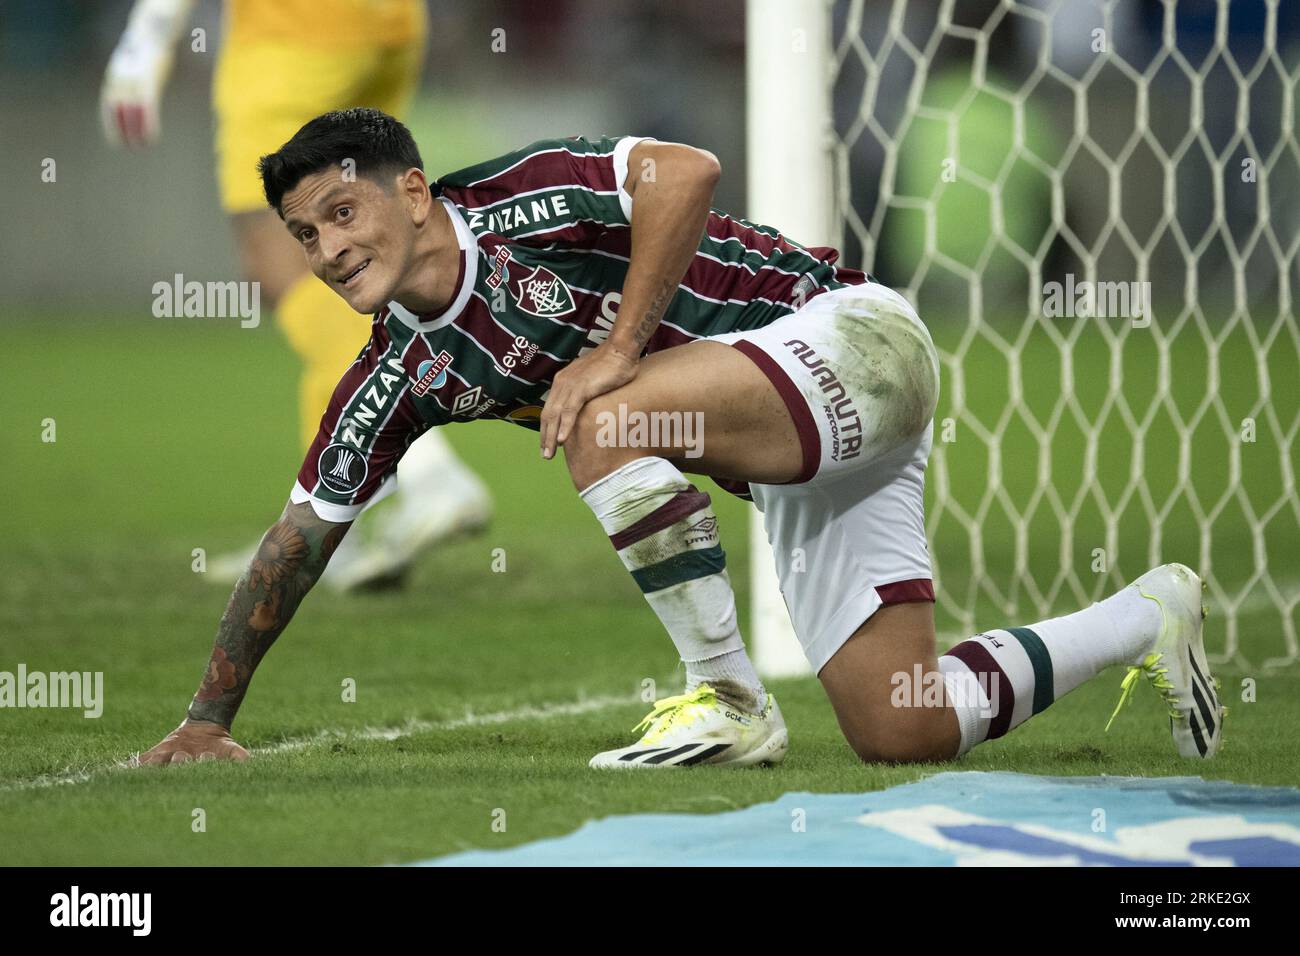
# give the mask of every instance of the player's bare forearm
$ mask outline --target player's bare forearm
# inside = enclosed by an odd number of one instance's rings
[[[351,523],[328,522],[318,517],[309,503],[290,504],[262,540],[257,553],[236,586],[219,626],[207,671],[189,709],[188,719],[214,722],[229,729],[258,664],[290,620],[304,596],[314,586]]]
[[[631,255],[622,290],[618,314],[607,341],[591,353],[575,359],[555,375],[539,421],[541,457],[552,459],[557,445],[564,445],[584,404],[631,381],[636,376],[640,355],[661,321],[697,249],[708,218],[714,188],[721,170],[712,154],[688,146],[647,141],[635,145],[629,153],[629,172],[623,188],[632,196]]]
[[[628,184],[634,203],[631,232],[631,253],[628,272],[623,286],[618,315],[609,337],[608,346],[634,358],[638,357],[656,329],[696,251],[708,217],[714,190],[722,170],[711,153],[676,144],[643,143],[632,149]]]

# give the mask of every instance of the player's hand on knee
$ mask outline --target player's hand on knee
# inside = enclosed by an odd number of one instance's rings
[[[161,765],[187,762],[193,760],[208,760],[221,759],[239,762],[247,760],[250,755],[246,749],[232,739],[227,729],[219,724],[203,721],[192,721],[187,719],[153,748],[139,756],[138,765]]]
[[[556,446],[563,445],[571,433],[579,412],[587,402],[632,381],[636,376],[639,364],[636,357],[610,347],[606,344],[576,359],[554,376],[540,419],[541,452],[544,459],[554,458]]]

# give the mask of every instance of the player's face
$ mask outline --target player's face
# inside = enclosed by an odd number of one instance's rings
[[[365,175],[345,182],[336,170],[326,170],[303,178],[296,187],[282,197],[281,212],[291,235],[302,245],[312,272],[334,290],[357,312],[368,314],[376,312],[392,298],[412,260],[414,230],[399,190],[388,191]]]

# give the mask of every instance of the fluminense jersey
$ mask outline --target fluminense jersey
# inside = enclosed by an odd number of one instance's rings
[[[621,138],[544,140],[490,161],[442,177],[431,187],[451,216],[461,251],[460,273],[451,305],[439,314],[414,314],[394,301],[374,316],[370,341],[340,380],[298,476],[292,501],[308,501],[326,520],[351,521],[391,473],[408,445],[431,426],[482,419],[502,419],[535,428],[554,374],[606,340],[614,323],[630,257],[633,199],[625,190],[629,152],[642,137]],[[701,242],[645,351],[650,353],[713,335],[765,326],[828,290],[872,280],[862,272],[836,266],[837,250],[800,246],[773,229],[711,210]]]

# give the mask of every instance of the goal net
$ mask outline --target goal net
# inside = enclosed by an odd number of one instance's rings
[[[1296,133],[1300,38],[1296,6],[1274,0],[978,0],[752,0],[748,10],[750,214],[808,242],[827,242],[915,303],[940,349],[944,374],[927,489],[927,528],[933,559],[941,646],[987,628],[1025,624],[1088,605],[1163,561],[1189,563],[1208,581],[1207,648],[1214,659],[1246,670],[1295,664],[1300,597],[1300,507],[1295,478],[1300,409],[1300,330],[1292,287],[1300,273],[1300,151]],[[800,663],[759,528],[754,534],[754,647],[759,668],[771,675],[796,672]]]

